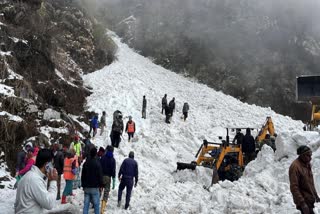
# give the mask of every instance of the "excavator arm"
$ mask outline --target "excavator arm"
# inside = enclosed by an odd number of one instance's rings
[[[260,131],[257,137],[257,141],[260,142],[264,139],[265,139],[265,138],[268,133],[272,136],[276,135],[275,134],[275,131],[273,123],[271,117],[267,117],[265,122]]]

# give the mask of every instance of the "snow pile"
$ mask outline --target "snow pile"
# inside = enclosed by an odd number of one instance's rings
[[[22,118],[16,115],[13,115],[5,111],[1,111],[0,114],[0,116],[7,116],[8,117],[10,121],[22,122],[24,120]]]
[[[318,149],[320,138],[318,133],[301,132],[303,124],[290,118],[277,114],[270,109],[246,104],[234,98],[215,91],[206,86],[185,78],[154,64],[149,60],[139,55],[115,38],[115,42],[119,45],[117,61],[101,70],[84,76],[85,83],[93,89],[87,100],[88,110],[98,112],[101,117],[102,110],[107,112],[107,132],[100,136],[100,129],[93,142],[97,147],[110,144],[109,135],[112,122],[112,115],[115,110],[121,110],[125,117],[132,116],[137,128],[135,142],[129,143],[125,134],[119,148],[114,150],[118,171],[121,163],[131,150],[135,152],[135,158],[139,164],[139,180],[137,188],[133,189],[131,201],[131,206],[128,211],[117,207],[117,188],[111,191],[107,209],[107,213],[137,213],[141,214],[158,213],[208,213],[212,214],[225,213],[298,213],[295,209],[289,188],[288,177],[288,168],[290,164],[296,157],[295,150],[300,144],[308,144],[313,149],[314,153],[312,164],[315,177],[318,190],[320,186],[320,176],[317,176],[320,168],[320,153]],[[216,184],[209,188],[211,181],[211,169],[199,167],[194,171],[186,170],[176,172],[176,162],[189,162],[196,160],[194,156],[204,139],[213,142],[220,142],[217,136],[226,136],[226,127],[247,127],[260,128],[268,115],[272,117],[278,137],[276,142],[278,149],[275,154],[269,146],[264,146],[257,158],[246,167],[243,177],[234,183],[227,181]],[[176,97],[176,108],[171,124],[166,124],[161,113],[161,99],[166,92],[169,102],[172,97]],[[83,203],[83,190],[78,190],[75,198],[71,199],[73,204],[82,211]],[[188,102],[190,106],[189,117],[185,122],[181,119],[183,102]],[[147,119],[141,119],[142,98],[145,94],[147,99]],[[10,209],[5,213],[12,213],[13,198],[9,198]],[[61,210],[63,206],[57,202],[56,210]],[[231,140],[235,133],[231,132]],[[123,204],[126,197],[123,195]],[[318,212],[320,207],[316,204]],[[0,206],[3,204],[0,199]]]
[[[15,96],[14,93],[14,89],[12,87],[2,84],[0,84],[0,94],[4,95],[5,96],[10,96],[14,97]]]

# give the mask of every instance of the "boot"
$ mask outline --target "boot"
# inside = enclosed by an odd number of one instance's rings
[[[67,203],[66,198],[67,197],[63,195],[62,197],[61,204],[66,204]]]
[[[121,205],[121,201],[118,201],[117,207],[120,207]]]
[[[107,201],[103,200],[101,202],[101,212],[99,213],[103,214],[105,211],[105,209],[107,205]]]

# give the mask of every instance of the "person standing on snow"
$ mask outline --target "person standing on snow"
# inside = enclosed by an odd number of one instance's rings
[[[124,126],[122,117],[122,113],[118,110],[116,110],[113,115],[113,122],[110,135],[111,141],[113,147],[118,148],[121,141],[121,136],[123,132]]]
[[[109,196],[111,183],[111,177],[112,179],[112,189],[116,188],[115,187],[116,164],[116,162],[113,156],[113,154],[114,148],[110,145],[108,145],[106,149],[107,151],[105,155],[100,159],[101,167],[102,165],[103,179],[103,183],[104,189],[103,198],[101,204],[101,213],[104,213],[105,209],[106,208]]]
[[[169,103],[170,113],[171,111],[171,118],[173,115],[173,113],[175,109],[175,98],[173,97],[171,101]]]
[[[95,115],[93,119],[91,120],[91,124],[93,131],[93,139],[97,133],[97,130],[99,126],[98,117],[98,115]]]
[[[36,155],[34,153],[34,149],[33,147],[29,147],[27,151],[27,156],[25,161],[26,163],[24,168],[19,171],[18,175],[22,177],[24,175],[30,170],[35,163],[36,159]]]
[[[162,109],[161,113],[163,114],[163,110],[164,111],[166,106],[168,105],[167,100],[167,95],[166,93],[162,99]]]
[[[102,188],[103,184],[102,175],[102,169],[100,163],[97,158],[97,149],[93,147],[90,151],[90,158],[87,159],[83,166],[82,174],[81,179],[82,186],[84,190],[84,203],[83,214],[88,214],[90,203],[91,199],[92,200],[94,207],[94,213],[96,214],[100,214],[100,195],[99,188]]]
[[[64,156],[63,152],[59,149],[59,145],[60,144],[56,143],[53,145],[52,152],[54,156],[53,160],[53,164],[54,168],[56,168],[58,174],[57,183],[57,195],[56,200],[60,200],[61,198],[60,190],[61,188],[61,175],[63,174],[64,160]]]
[[[297,150],[297,154],[300,156],[295,160],[294,160],[289,169],[289,174],[290,188],[296,208],[301,211],[302,214],[314,214],[313,210],[315,202],[320,202],[320,199],[317,193],[315,188],[313,175],[310,163],[312,158],[312,152],[308,146],[302,145]]]
[[[53,156],[52,152],[48,149],[43,149],[38,152],[35,165],[31,169],[21,180],[18,186],[17,191],[15,205],[14,204],[16,214],[26,214],[43,213],[44,209],[51,210],[54,206],[57,193],[57,186],[56,181],[58,175],[56,169],[50,167],[52,160]],[[49,183],[49,187],[47,191],[47,179]]]
[[[73,181],[76,177],[77,171],[76,173],[78,166],[79,168],[77,157],[75,154],[75,150],[71,149],[66,153],[66,156],[64,160],[64,164],[63,173],[65,181],[65,186],[62,197],[61,204],[66,204],[67,202],[66,200],[68,195],[69,196],[72,195],[73,183]]]
[[[166,118],[165,116],[165,122],[169,124],[170,124],[171,112],[171,110],[168,104],[165,108],[165,114]]]
[[[106,126],[106,113],[107,112],[103,111],[100,121],[101,130],[100,135],[100,137],[103,133]]]
[[[125,131],[128,133],[128,141],[131,142],[130,140],[134,137],[135,129],[135,123],[136,122],[132,121],[132,116],[129,116],[129,121],[127,122]]]
[[[22,151],[18,152],[17,157],[16,172],[16,176],[18,176],[20,170],[21,170],[25,167],[26,163],[25,161],[26,159],[27,151],[30,150],[28,149],[33,147],[33,146],[31,142],[28,142],[24,147]]]
[[[120,182],[118,193],[118,207],[122,206],[121,205],[122,192],[126,187],[126,198],[125,209],[128,209],[130,201],[132,188],[137,186],[138,178],[138,165],[136,161],[134,159],[134,153],[132,150],[129,154],[129,158],[126,158],[121,165],[118,175],[118,178]],[[134,181],[135,179],[135,183],[134,185]]]
[[[183,106],[182,112],[183,112],[184,117],[184,121],[186,121],[186,119],[188,116],[189,106],[187,102],[185,102]]]
[[[242,147],[242,151],[244,154],[245,161],[244,161],[246,166],[250,161],[254,160],[256,154],[255,151],[255,141],[252,135],[251,136],[251,132],[250,128],[247,128],[246,130],[246,134],[243,139]]]
[[[146,115],[147,101],[145,95],[143,96],[142,111],[142,118],[145,119],[146,119]]]

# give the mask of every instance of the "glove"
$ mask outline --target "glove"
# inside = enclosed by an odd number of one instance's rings
[[[306,205],[308,204],[304,204],[301,206],[301,210],[303,214],[310,214],[310,211],[308,206]]]
[[[135,187],[137,187],[137,181],[134,186]]]
[[[114,178],[116,177],[112,178],[112,189],[115,189],[116,178]]]

